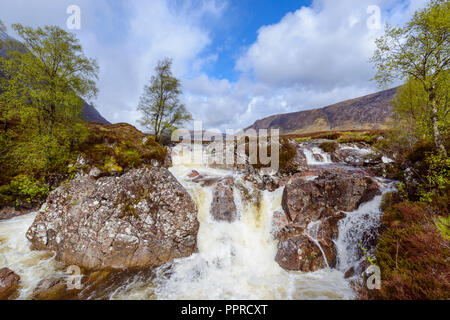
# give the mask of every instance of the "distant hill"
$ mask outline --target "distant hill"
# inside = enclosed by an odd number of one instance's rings
[[[295,134],[310,133],[326,131],[364,130],[375,129],[384,129],[386,126],[386,121],[391,118],[392,112],[391,102],[397,91],[396,87],[391,89],[354,99],[345,101],[322,108],[291,113],[274,115],[255,122],[250,128],[257,130],[262,129],[280,129],[280,134]]]
[[[82,117],[85,121],[90,122],[94,122],[104,124],[110,124],[110,122],[105,119],[94,107],[83,100],[83,106]],[[11,37],[6,33],[1,30],[0,31],[0,56],[4,56],[6,55],[6,51],[1,45],[2,42],[11,40],[19,42],[18,41]],[[1,74],[0,74],[1,77],[3,75]]]

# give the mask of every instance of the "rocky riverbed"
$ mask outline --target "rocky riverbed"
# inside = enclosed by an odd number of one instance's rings
[[[312,140],[304,142],[289,141],[297,150],[291,165],[296,169],[288,173],[279,173],[267,176],[245,166],[229,167],[194,163],[190,152],[180,145],[171,150],[172,166],[168,169],[157,167],[134,168],[122,175],[105,176],[94,174],[85,174],[53,191],[39,212],[0,221],[0,267],[10,268],[0,274],[0,292],[6,292],[2,298],[37,299],[96,299],[100,298],[125,299],[350,299],[354,296],[350,281],[357,281],[367,266],[364,251],[370,252],[374,247],[379,224],[381,196],[393,186],[383,175],[390,164],[388,157],[375,153],[367,144],[339,144],[327,152],[320,148],[328,141]],[[83,274],[80,289],[68,289],[66,269],[72,265],[78,266]]]

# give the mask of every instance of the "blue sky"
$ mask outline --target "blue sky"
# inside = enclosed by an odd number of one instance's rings
[[[220,52],[216,63],[204,71],[210,76],[220,78],[225,78],[234,81],[238,79],[239,73],[234,69],[235,62],[240,52],[253,43],[257,37],[257,31],[261,26],[274,24],[281,20],[287,12],[293,12],[301,7],[310,5],[312,1],[286,0],[281,1],[265,0],[256,1],[254,0],[234,0],[227,3],[226,11],[226,18],[220,20],[219,23],[215,23],[213,34],[213,42],[210,47],[205,50],[205,54],[210,54],[216,52]]]
[[[96,58],[100,66],[98,98],[93,103],[110,122],[127,122],[137,125],[140,114],[136,110],[143,87],[149,81],[157,61],[165,57],[174,59],[173,72],[182,81],[184,93],[182,99],[196,120],[204,121],[204,129],[216,128],[220,130],[245,128],[257,120],[273,114],[299,111],[323,106],[378,91],[376,84],[372,81],[373,69],[368,61],[373,53],[375,39],[382,35],[385,22],[396,25],[404,24],[416,10],[426,5],[426,0],[319,0],[303,1],[287,0],[279,1],[257,0],[124,0],[0,0],[0,19],[8,25],[18,22],[30,26],[57,25],[66,29],[67,7],[74,4],[81,8],[81,29],[73,31],[79,38],[87,55]],[[379,18],[374,15],[374,7],[379,9]],[[373,23],[375,18],[379,25]]]

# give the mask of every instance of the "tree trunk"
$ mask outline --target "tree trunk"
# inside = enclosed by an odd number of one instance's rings
[[[431,118],[432,122],[433,130],[434,141],[437,148],[440,150],[441,154],[447,157],[447,153],[442,137],[440,130],[439,132],[438,121],[438,115],[437,104],[435,99],[432,95],[430,98],[432,115]]]

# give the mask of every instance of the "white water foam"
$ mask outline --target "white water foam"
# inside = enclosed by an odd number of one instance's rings
[[[194,167],[201,175],[216,176],[222,174],[230,175],[230,171],[226,171],[196,166],[191,163],[191,156],[176,148],[172,156],[177,157],[176,165],[169,169],[191,195],[196,203],[199,211],[198,217],[200,224],[198,236],[198,246],[199,252],[185,259],[179,259],[158,269],[156,277],[151,284],[142,279],[136,279],[120,292],[114,293],[113,299],[264,299],[351,299],[354,293],[339,270],[326,269],[313,273],[291,272],[282,269],[275,261],[277,245],[271,234],[273,212],[282,211],[281,203],[283,187],[273,192],[255,190],[250,183],[244,181],[239,174],[234,173],[235,185],[234,189],[235,201],[240,219],[232,223],[214,221],[210,215],[210,206],[212,198],[212,188],[202,187],[187,177]],[[243,198],[241,189],[246,189],[253,199],[261,199],[258,201],[247,201]]]
[[[63,275],[62,271],[62,265],[55,261],[52,253],[40,251],[33,251],[29,250],[30,242],[26,239],[25,235],[35,218],[37,213],[31,213],[26,215],[0,222],[0,268],[6,267],[12,270],[21,277],[19,291],[20,295],[18,299],[29,299],[34,289],[41,280],[58,274]]]
[[[352,212],[346,213],[346,217],[339,222],[339,234],[337,239],[335,242],[337,249],[337,255],[338,259],[337,264],[337,269],[343,272],[347,271],[350,267],[355,267],[366,258],[358,258],[358,252],[362,249],[359,247],[367,248],[366,243],[362,240],[366,237],[370,238],[380,225],[380,220],[382,213],[380,207],[381,201],[384,194],[393,190],[393,184],[390,182],[380,180],[378,182],[382,190],[382,195],[377,196],[372,200],[363,204],[356,210]]]
[[[152,281],[137,276],[131,278],[120,288],[110,295],[110,299],[350,299],[355,296],[343,273],[350,266],[355,264],[357,245],[364,232],[377,225],[381,214],[379,210],[381,195],[350,214],[339,225],[340,234],[337,242],[339,266],[337,270],[328,268],[312,273],[293,272],[282,269],[275,261],[277,245],[271,234],[273,212],[281,210],[282,187],[273,193],[258,191],[235,172],[210,168],[204,165],[192,164],[191,154],[184,154],[175,148],[173,157],[178,161],[170,170],[192,196],[199,210],[198,218],[200,225],[198,236],[198,252],[187,258],[177,260],[158,268],[156,276]],[[21,276],[20,299],[30,298],[32,291],[40,280],[63,274],[62,266],[48,253],[30,250],[25,234],[35,217],[36,213],[0,222],[0,265],[8,267]],[[209,211],[212,195],[212,187],[203,187],[187,176],[196,169],[200,175],[218,178],[232,175],[235,180],[234,196],[240,219],[232,223],[212,221]],[[246,189],[253,200],[248,201],[244,199],[242,189]],[[311,225],[310,232],[314,237],[314,225]],[[390,188],[386,184],[384,193]]]
[[[317,147],[314,147],[310,149],[304,146],[303,151],[303,152],[306,158],[308,166],[309,165],[320,165],[331,164],[333,163],[329,154],[325,152],[321,149]],[[316,159],[314,155],[318,155],[320,159]]]

